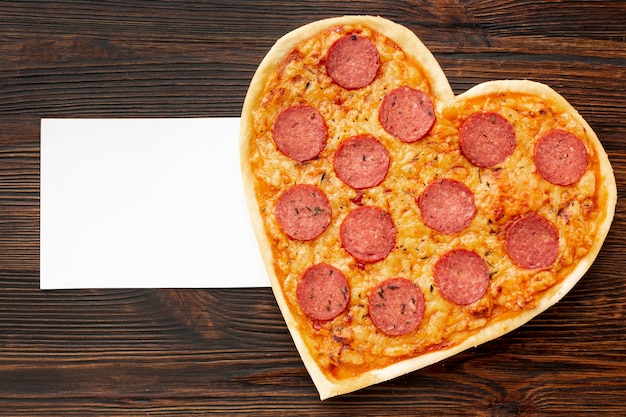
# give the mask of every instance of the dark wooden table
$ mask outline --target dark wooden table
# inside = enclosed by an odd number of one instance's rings
[[[623,191],[626,187],[626,1],[541,2],[537,1],[268,1],[65,1],[0,1],[0,415],[227,415],[231,414],[312,416],[349,415],[369,416],[452,415],[511,416],[522,415],[587,414],[626,415],[626,229]],[[252,73],[274,41],[285,33],[312,20],[345,14],[379,14],[411,28],[435,54],[457,94],[484,80],[528,78],[549,84],[571,102],[596,131],[610,156],[617,178],[620,199],[613,227],[595,264],[563,301],[523,327],[499,339],[422,370],[358,392],[321,402],[300,360],[269,288],[180,290],[166,289],[39,291],[40,118],[45,117],[195,117],[238,116]]]

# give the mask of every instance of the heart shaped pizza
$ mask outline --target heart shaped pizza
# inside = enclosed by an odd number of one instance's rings
[[[347,16],[318,21],[301,27],[279,39],[260,64],[250,84],[241,115],[241,165],[250,216],[275,297],[301,357],[322,399],[346,393],[413,371],[500,336],[520,326],[561,299],[585,273],[595,259],[610,228],[616,203],[616,184],[608,158],[593,130],[567,101],[546,85],[526,80],[487,81],[456,97],[435,58],[410,30],[386,19],[369,16]]]

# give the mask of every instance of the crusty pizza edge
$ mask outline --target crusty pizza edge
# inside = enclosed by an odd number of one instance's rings
[[[394,378],[425,367],[499,337],[524,324],[562,299],[587,271],[597,256],[608,233],[613,219],[617,197],[617,191],[613,171],[607,155],[598,138],[589,125],[563,97],[547,85],[527,80],[499,80],[482,83],[455,97],[444,73],[432,54],[412,31],[405,27],[383,18],[371,16],[345,16],[312,22],[290,32],[278,40],[263,59],[252,79],[243,105],[240,130],[240,160],[245,194],[251,221],[273,292],[299,354],[317,389],[322,400],[350,392]],[[505,314],[463,342],[450,348],[430,352],[398,362],[381,369],[375,369],[354,377],[342,380],[332,380],[323,373],[312,356],[302,337],[297,333],[298,324],[288,307],[273,268],[274,263],[271,246],[263,226],[263,221],[255,195],[255,181],[249,159],[250,143],[254,130],[252,110],[262,96],[267,79],[277,70],[282,60],[298,43],[334,26],[362,24],[376,30],[395,41],[404,51],[418,60],[425,70],[437,101],[439,111],[456,100],[463,100],[474,97],[505,92],[522,92],[540,96],[564,111],[571,114],[585,129],[592,144],[597,152],[602,176],[600,201],[606,202],[598,230],[597,237],[588,254],[580,260],[575,269],[561,282],[545,292],[533,309]]]

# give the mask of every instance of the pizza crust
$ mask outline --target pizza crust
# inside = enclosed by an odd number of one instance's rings
[[[243,105],[240,132],[241,169],[251,222],[274,294],[297,349],[322,399],[354,391],[422,368],[501,336],[527,322],[560,300],[579,280],[589,268],[598,254],[611,225],[614,214],[617,195],[615,179],[609,160],[599,140],[589,125],[565,99],[546,85],[526,80],[505,80],[488,82],[478,85],[455,97],[445,75],[434,57],[413,32],[403,26],[380,17],[366,16],[345,16],[322,20],[305,25],[287,34],[276,42],[262,61],[252,79]],[[290,311],[273,267],[272,247],[264,228],[263,220],[255,194],[255,181],[249,158],[250,144],[254,131],[252,110],[261,98],[267,79],[277,71],[282,60],[297,44],[327,29],[344,25],[365,25],[393,40],[408,54],[416,58],[424,68],[434,95],[438,97],[437,114],[456,102],[479,96],[509,92],[528,93],[539,96],[561,110],[570,114],[584,127],[599,159],[601,175],[599,201],[606,202],[598,230],[597,237],[590,250],[563,281],[547,290],[539,299],[534,308],[503,314],[477,333],[451,348],[432,351],[410,359],[403,360],[381,369],[375,369],[351,378],[336,380],[331,379],[324,374],[312,356],[297,328],[297,321]]]

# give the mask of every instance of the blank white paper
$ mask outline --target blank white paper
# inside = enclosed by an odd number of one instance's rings
[[[41,119],[41,164],[40,289],[109,288],[201,288],[264,287],[269,285],[249,220],[240,173],[238,144],[239,118],[193,118],[189,119]]]

